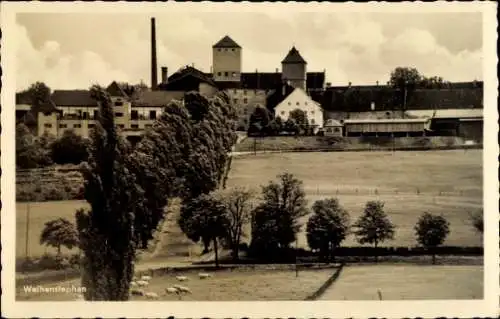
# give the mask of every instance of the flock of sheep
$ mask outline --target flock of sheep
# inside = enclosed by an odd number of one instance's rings
[[[130,284],[130,291],[131,295],[139,296],[143,296],[149,299],[157,299],[161,296],[154,292],[146,292],[143,288],[148,286],[152,278],[151,276],[143,275],[138,280],[135,276]],[[183,295],[192,293],[189,288],[181,285],[173,285],[175,286],[165,288],[166,295],[178,294],[179,298]],[[212,277],[212,275],[207,273],[199,273],[198,276],[201,279],[206,279]],[[176,276],[176,281],[183,282],[188,280],[188,277],[184,276]]]

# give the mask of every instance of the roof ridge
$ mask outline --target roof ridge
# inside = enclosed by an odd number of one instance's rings
[[[214,43],[213,48],[241,48],[229,35],[225,35],[224,37],[215,44]]]

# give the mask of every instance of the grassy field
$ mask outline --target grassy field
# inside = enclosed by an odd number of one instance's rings
[[[469,213],[482,208],[482,152],[479,150],[455,151],[397,152],[309,153],[297,153],[253,155],[234,158],[227,186],[243,186],[260,190],[260,185],[267,183],[277,175],[286,171],[294,174],[303,181],[309,204],[312,205],[315,200],[330,197],[337,197],[350,213],[352,221],[361,214],[366,201],[376,199],[384,200],[389,216],[398,227],[395,240],[386,245],[409,246],[415,245],[414,232],[413,227],[419,215],[425,211],[444,215],[451,222],[451,232],[445,244],[461,246],[477,246],[482,244],[482,239],[471,226],[468,219]],[[39,256],[46,252],[56,252],[51,248],[47,248],[39,244],[39,237],[45,222],[58,217],[64,217],[74,222],[74,214],[77,208],[88,206],[85,201],[63,201],[59,202],[29,203],[30,213],[28,250],[29,256]],[[171,251],[187,253],[188,247],[193,247],[176,226],[176,219],[173,214],[163,231],[166,235],[158,240],[163,243],[153,255],[164,257]],[[16,225],[16,256],[20,257],[25,256],[27,203],[18,203]],[[299,236],[299,246],[308,246],[303,231]],[[342,244],[348,246],[357,245],[354,238],[350,237]]]
[[[188,287],[193,292],[182,297],[182,300],[191,301],[258,301],[281,300],[303,300],[308,296],[312,294],[332,275],[335,269],[310,270],[301,270],[297,278],[294,270],[239,270],[231,271],[227,270],[214,273],[212,278],[200,280],[197,276],[197,272],[191,272],[181,274],[188,277],[188,281],[180,283],[174,278],[181,273],[167,275],[153,278],[145,291],[150,292],[155,292],[160,296],[159,300],[168,301],[180,300],[178,296],[166,294],[165,288],[178,284]],[[59,301],[74,300],[75,295],[66,293],[27,293],[23,291],[23,287],[17,287],[16,299],[22,301]],[[66,287],[79,286],[79,279],[57,285]],[[144,297],[132,296],[131,301],[145,300]]]
[[[335,283],[321,296],[321,300],[378,300],[378,290],[380,290],[383,300],[390,300],[447,299],[483,299],[483,266],[444,266],[380,265],[370,265],[368,266],[345,266]]]
[[[482,246],[482,238],[474,231],[469,221],[469,213],[482,208],[482,151],[478,150],[459,151],[385,152],[294,153],[246,155],[234,160],[228,182],[228,186],[247,186],[260,192],[260,186],[284,172],[292,173],[303,181],[308,201],[311,207],[315,200],[332,197],[336,197],[349,212],[353,222],[362,212],[367,200],[382,200],[391,219],[397,226],[396,237],[393,243],[387,241],[386,245],[407,246],[415,246],[414,226],[419,216],[425,211],[436,214],[443,214],[450,222],[451,232],[445,244],[461,246]],[[358,245],[352,235],[342,244],[346,246]],[[299,237],[299,247],[308,245],[303,231]],[[308,221],[306,216],[302,222]]]

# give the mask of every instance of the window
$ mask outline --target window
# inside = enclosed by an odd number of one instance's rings
[[[219,48],[218,47],[217,51],[221,52],[221,49]]]
[[[230,50],[234,52],[236,50],[233,48]]]
[[[60,123],[59,128],[67,128],[67,124],[61,124]]]
[[[123,113],[119,112],[115,112],[115,116],[118,117],[123,117]]]
[[[236,94],[237,92],[237,90],[235,88],[233,91],[233,94]]]
[[[229,76],[229,72],[224,72],[224,76],[227,77]]]
[[[124,128],[124,124],[121,124],[117,125],[118,128],[123,129]]]
[[[235,98],[234,101],[235,104],[238,103],[238,99]]]
[[[87,120],[88,118],[89,120],[89,113],[87,112],[83,112],[83,119]]]
[[[149,117],[151,120],[155,120],[156,118],[156,111],[152,110],[150,111],[149,112]]]
[[[138,124],[132,124],[131,127],[133,129],[138,129],[139,128]]]
[[[340,128],[336,127],[338,128],[334,128],[335,133],[336,132],[340,132]]]
[[[248,99],[246,98],[245,97],[243,101],[245,105],[246,104],[248,103]]]
[[[123,106],[123,102],[119,101],[118,101],[113,104],[116,106]]]
[[[44,126],[46,128],[52,128],[52,124],[45,123]]]
[[[311,114],[314,115],[315,113],[314,109],[313,111],[312,109]]]
[[[310,123],[311,121],[311,125],[314,125],[315,124],[315,120],[313,119],[311,119]]]
[[[98,110],[94,110],[93,113],[94,120],[95,119],[97,119],[98,115]]]
[[[301,104],[298,102],[296,102],[296,105],[299,106]]]
[[[223,74],[221,72],[217,72],[217,75],[220,76]]]
[[[74,124],[73,127],[76,128],[81,128],[81,124]]]
[[[138,115],[138,111],[136,110],[132,110],[131,113],[131,119],[134,120],[138,120],[139,116]]]
[[[243,93],[245,95],[247,95],[247,90],[244,90]]]
[[[291,105],[291,102],[288,102],[288,105]]]
[[[285,115],[285,111],[281,111],[281,115]]]
[[[95,126],[95,124],[88,124],[88,128],[94,128]]]

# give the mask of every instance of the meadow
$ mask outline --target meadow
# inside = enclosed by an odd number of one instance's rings
[[[431,299],[435,300],[442,299],[483,299],[483,266],[464,266],[396,265],[369,265],[365,266],[355,265],[344,267],[336,282],[325,291],[319,300],[379,300],[378,291],[380,291],[383,300],[414,300]]]
[[[482,150],[450,150],[452,151],[394,152],[339,152],[260,154],[234,157],[227,187],[244,186],[260,191],[260,187],[284,172],[292,173],[303,182],[310,207],[318,199],[336,197],[349,212],[353,222],[362,212],[367,200],[381,200],[385,202],[386,211],[397,227],[395,241],[383,243],[387,246],[412,246],[416,244],[413,228],[419,216],[425,211],[436,214],[443,214],[450,222],[451,232],[445,244],[451,246],[482,246],[482,237],[475,232],[469,221],[469,213],[482,209]],[[54,253],[55,249],[43,247],[39,243],[39,237],[45,222],[58,217],[64,217],[74,222],[74,213],[78,208],[87,207],[86,201],[59,201],[38,203],[17,203],[16,222],[16,257],[25,256],[27,210],[29,205],[30,216],[29,227],[28,256],[36,257],[48,252]],[[175,244],[177,252],[191,246],[188,240],[160,240],[166,246]],[[179,230],[173,225],[165,228],[166,237],[171,237],[172,233],[181,235]],[[305,232],[300,232],[298,241],[299,246],[307,247]],[[354,246],[358,245],[351,235],[343,242],[343,246]],[[175,218],[171,218],[169,223],[175,224]],[[166,253],[161,251],[157,253],[166,257]],[[306,216],[302,222],[308,221]]]

